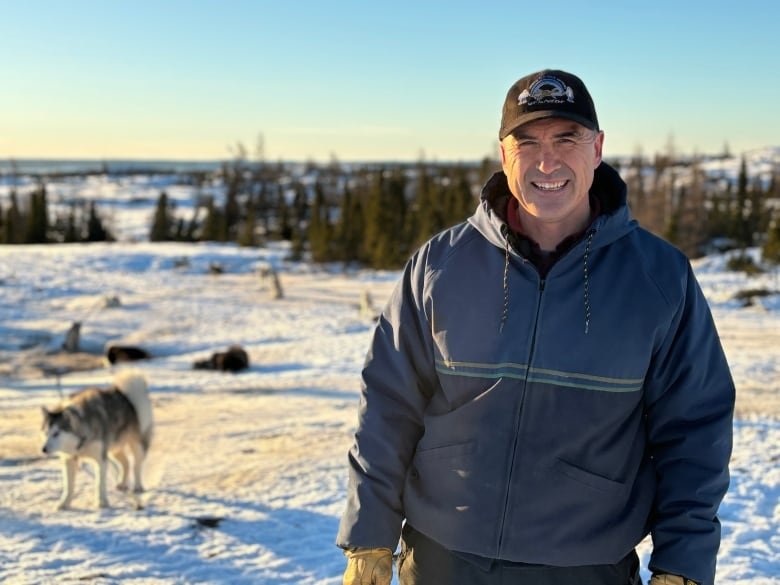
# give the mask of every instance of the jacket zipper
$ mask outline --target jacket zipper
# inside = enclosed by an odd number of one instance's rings
[[[535,351],[537,337],[539,317],[543,292],[545,288],[546,278],[540,278],[538,290],[537,304],[531,346],[529,353],[528,364],[524,381],[524,388],[523,397],[520,404],[517,417],[517,423],[510,464],[503,510],[499,532],[498,551],[500,557],[503,543],[504,528],[508,512],[511,489],[514,467],[518,446],[520,427],[520,418],[523,412],[525,398],[528,386],[528,380]]]

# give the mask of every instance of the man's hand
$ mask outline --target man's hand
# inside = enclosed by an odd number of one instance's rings
[[[695,581],[684,578],[680,576],[664,574],[654,574],[652,577],[649,585],[698,585]]]
[[[392,551],[388,548],[359,548],[343,552],[348,560],[346,569],[343,578],[342,585],[390,585],[392,577]]]

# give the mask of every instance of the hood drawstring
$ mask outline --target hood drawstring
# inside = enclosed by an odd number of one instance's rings
[[[591,228],[586,234],[586,244],[583,259],[583,293],[584,315],[584,331],[586,335],[589,333],[589,325],[591,317],[590,295],[589,288],[589,259],[592,248],[592,240],[597,230]],[[505,258],[503,276],[503,305],[499,331],[501,333],[508,319],[509,307],[509,277],[511,233],[505,223],[501,230],[504,239],[505,247],[504,245]]]
[[[584,331],[587,336],[589,329],[589,325],[591,313],[589,298],[589,268],[588,263],[589,255],[591,250],[592,240],[596,230],[592,229],[588,231],[585,251],[583,258],[584,284],[584,312],[585,322]]]
[[[508,284],[509,272],[509,265],[510,261],[509,250],[510,244],[508,234],[505,234],[505,260],[503,276],[503,307],[501,320],[499,330],[500,334],[502,332],[508,317],[509,305],[509,288]]]

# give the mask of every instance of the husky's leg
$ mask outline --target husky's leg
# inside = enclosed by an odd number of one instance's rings
[[[61,497],[58,503],[57,510],[63,510],[69,508],[73,497],[75,482],[75,475],[77,467],[77,457],[62,457],[62,477],[63,489]]]
[[[134,483],[133,491],[136,493],[140,493],[144,491],[142,476],[142,469],[145,456],[145,452],[141,444],[135,441],[130,443],[130,447],[132,451],[133,461]]]
[[[128,487],[129,464],[128,459],[124,452],[120,448],[111,452],[111,457],[120,465],[120,479],[117,488],[120,491],[127,491]]]
[[[104,457],[100,457],[95,460],[96,474],[95,497],[95,506],[101,508],[109,507],[106,485],[107,466],[107,459]]]

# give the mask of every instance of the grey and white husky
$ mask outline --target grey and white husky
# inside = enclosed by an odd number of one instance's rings
[[[133,493],[143,492],[142,466],[151,441],[153,429],[152,407],[145,378],[136,371],[125,371],[118,373],[111,388],[88,388],[74,394],[62,404],[53,410],[43,409],[43,431],[45,442],[42,449],[45,454],[58,454],[62,461],[63,492],[57,509],[68,509],[73,497],[76,472],[81,458],[93,459],[96,468],[95,507],[108,507],[106,477],[109,457],[118,463],[121,473],[117,489],[127,492],[130,468],[128,453],[132,457],[133,469]]]

